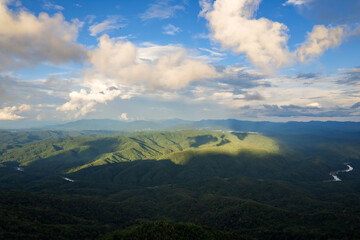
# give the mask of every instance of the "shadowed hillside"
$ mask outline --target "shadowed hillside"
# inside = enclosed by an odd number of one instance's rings
[[[157,160],[168,159],[177,164],[186,164],[192,157],[204,154],[219,153],[232,155],[240,153],[242,151],[248,151],[260,154],[263,153],[277,153],[279,149],[275,141],[263,136],[255,134],[250,134],[242,139],[231,133],[224,132],[178,131],[176,132],[160,132],[123,136],[101,137],[82,137],[58,139],[52,139],[26,144],[20,147],[7,150],[0,158],[2,163],[11,162],[17,162],[21,166],[25,166],[35,170],[40,170],[49,172],[70,173],[89,167],[124,162],[139,160],[155,159]]]
[[[1,154],[0,181],[0,239],[46,239],[55,232],[59,233],[53,239],[142,239],[146,236],[156,239],[360,239],[360,204],[358,200],[360,196],[360,142],[353,139],[306,135],[297,136],[280,134],[266,137],[258,134],[241,132],[209,132],[186,130],[187,131],[131,133],[103,133],[55,133],[31,133],[37,137],[27,137],[30,133],[7,133],[8,145]],[[349,172],[344,171],[337,173],[343,182],[333,182],[329,172],[346,169],[345,162],[354,168]]]

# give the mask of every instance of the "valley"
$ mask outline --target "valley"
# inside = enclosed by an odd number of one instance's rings
[[[70,237],[80,239],[132,239],[133,235],[140,237],[155,231],[172,234],[201,233],[196,239],[237,239],[355,239],[359,236],[360,205],[358,199],[360,195],[360,139],[349,138],[344,132],[335,139],[331,132],[311,135],[259,133],[252,133],[236,129],[232,130],[201,131],[193,130],[130,132],[75,131],[67,132],[46,130],[34,131],[2,132],[5,141],[1,142],[0,171],[1,238],[12,238],[24,236],[28,239],[46,239],[48,232],[61,232],[55,239],[66,239]],[[344,162],[348,169],[335,171],[332,169],[344,169]],[[334,180],[329,180],[329,172]],[[335,181],[335,176],[343,181]]]
[[[0,240],[310,240],[360,240],[360,0],[195,0],[138,0],[134,1],[116,0],[96,1],[76,0],[0,0]]]

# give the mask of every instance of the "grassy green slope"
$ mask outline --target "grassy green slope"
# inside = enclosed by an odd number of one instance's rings
[[[277,141],[267,137],[252,134],[219,132],[178,131],[129,134],[121,136],[97,137],[82,136],[73,138],[40,140],[7,150],[0,157],[3,165],[20,164],[25,167],[24,173],[7,167],[0,168],[0,239],[48,239],[48,235],[55,239],[134,239],[149,236],[158,239],[174,236],[181,238],[230,239],[249,236],[255,239],[360,239],[360,188],[359,142],[342,140],[328,140],[311,136],[307,138],[281,138]],[[348,159],[352,160],[353,171],[339,175],[344,182],[323,182],[330,178],[329,171],[345,168],[344,163]],[[76,180],[75,182],[64,181],[59,173],[71,172],[66,176]],[[163,221],[153,223],[147,221]],[[180,222],[192,224],[176,224]]]
[[[260,135],[250,134],[236,134],[225,132],[205,132],[185,130],[187,131],[165,132],[158,132],[142,134],[137,134],[125,136],[99,137],[82,137],[59,139],[52,139],[26,144],[19,148],[10,149],[4,152],[1,158],[1,163],[12,162],[16,162],[23,166],[27,166],[46,171],[70,173],[86,168],[95,166],[99,166],[107,164],[149,159],[156,160],[160,160],[169,159],[177,164],[186,164],[188,160],[196,156],[213,153],[235,155],[244,150],[259,154],[279,152],[278,146],[274,140]]]

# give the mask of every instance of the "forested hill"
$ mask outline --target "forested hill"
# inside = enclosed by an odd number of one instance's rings
[[[142,120],[134,121],[124,121],[105,119],[89,119],[87,120],[80,120],[61,124],[47,125],[40,126],[39,123],[35,125],[26,122],[25,120],[16,122],[11,126],[7,124],[0,124],[0,129],[29,129],[33,130],[70,131],[119,131],[126,132],[161,131],[186,130],[188,129],[211,131],[216,130],[233,131],[256,132],[263,134],[289,134],[296,135],[311,134],[329,137],[338,138],[346,137],[356,139],[360,138],[360,122],[346,122],[328,121],[324,122],[320,121],[300,122],[293,121],[289,122],[248,121],[232,119],[220,120],[210,120],[190,121],[178,119],[173,119],[157,121],[146,121]]]
[[[109,164],[128,162],[138,160],[171,160],[173,163],[185,165],[192,157],[204,155],[222,154],[234,156],[243,152],[248,152],[254,154],[279,154],[279,148],[275,140],[257,134],[253,134],[234,132],[205,132],[188,130],[184,131],[143,133],[109,136],[89,136],[67,137],[70,134],[61,134],[66,136],[59,138],[52,138],[45,133],[45,140],[35,140],[31,142],[22,144],[13,144],[2,148],[6,149],[0,158],[1,163],[16,163],[22,167],[27,167],[33,171],[54,172],[66,174],[86,168]]]
[[[360,201],[360,141],[355,138],[309,134],[282,134],[265,136],[257,133],[221,130],[215,131],[200,131],[196,130],[131,132],[93,131],[78,132],[46,130],[42,131],[0,131],[0,239],[48,239],[50,235],[54,239],[143,239],[146,235],[154,239],[355,239],[360,239]],[[342,181],[335,182],[331,174],[336,174]]]

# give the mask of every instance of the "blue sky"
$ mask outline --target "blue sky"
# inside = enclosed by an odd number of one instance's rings
[[[202,0],[198,1],[144,0],[131,1],[47,0],[0,0],[0,124],[11,121],[68,121],[86,118],[107,118],[125,120],[150,120],[176,118],[195,120],[213,118],[231,118],[253,120],[287,121],[292,120],[304,121],[315,120],[360,121],[360,115],[360,57],[360,0],[276,0],[272,1],[250,0]]]

